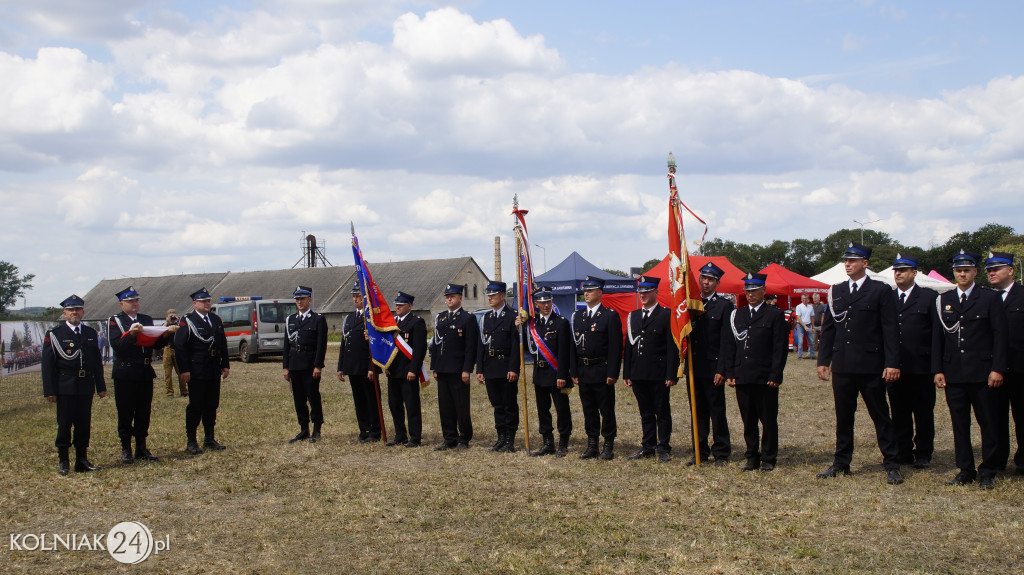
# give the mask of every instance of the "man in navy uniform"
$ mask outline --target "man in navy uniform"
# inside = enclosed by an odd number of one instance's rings
[[[895,300],[890,286],[866,276],[872,249],[852,241],[842,257],[849,280],[832,286],[829,291],[828,306],[823,324],[817,367],[817,377],[827,381],[831,375],[836,411],[836,446],[833,463],[828,469],[817,475],[819,479],[849,474],[853,451],[854,422],[858,395],[862,396],[873,421],[889,485],[896,485],[904,482],[900,470],[898,447],[886,398],[886,384],[899,380],[899,334]]]
[[[670,398],[670,388],[676,384],[679,365],[679,352],[670,329],[671,315],[669,309],[658,304],[657,297],[660,278],[641,275],[637,281],[637,289],[642,307],[629,313],[627,319],[627,338],[624,345],[623,372],[623,383],[632,389],[637,401],[642,427],[641,449],[627,459],[636,460],[656,456],[664,463],[671,460],[670,440],[672,429]]]
[[[776,467],[778,450],[778,423],[779,391],[788,354],[788,341],[789,325],[781,309],[764,303],[767,274],[747,274],[743,282],[748,305],[731,312],[722,325],[722,352],[718,369],[724,376],[728,385],[735,388],[740,414],[744,425],[745,455],[746,460],[740,471],[762,470],[769,473]]]
[[[494,412],[497,440],[490,451],[511,453],[515,451],[515,438],[519,427],[518,388],[517,384],[520,370],[520,355],[518,333],[515,323],[517,313],[506,305],[506,283],[492,280],[484,290],[491,310],[484,315],[481,333],[481,344],[477,348],[477,382],[486,384],[487,393]]]
[[[599,456],[598,447],[599,435],[605,439],[599,458],[610,461],[614,456],[614,441],[617,434],[617,425],[615,413],[615,386],[621,367],[623,337],[620,318],[617,312],[601,305],[604,281],[588,275],[582,283],[587,308],[574,313],[572,323],[574,344],[571,348],[571,371],[573,382],[578,386],[584,415],[584,425],[588,440],[587,449],[581,454],[580,459],[591,459]]]
[[[996,462],[997,468],[1002,469],[1008,460],[1010,452],[1009,417],[1011,409],[1016,432],[1017,449],[1013,458],[1016,473],[1024,475],[1024,288],[1014,282],[1014,254],[1002,252],[990,252],[985,264],[987,276],[990,284],[1001,297],[1008,324],[1009,365],[1004,377],[1004,385],[995,390],[994,417],[996,421],[999,446]]]
[[[189,388],[189,402],[186,408],[186,419],[187,451],[194,455],[204,453],[197,441],[197,431],[200,421],[205,429],[203,447],[222,451],[226,447],[215,439],[215,429],[217,410],[219,406],[221,381],[229,376],[230,368],[227,352],[227,343],[222,321],[218,316],[210,311],[212,305],[211,296],[204,287],[191,294],[194,309],[183,317],[174,336],[175,353],[180,377]]]
[[[94,471],[100,469],[88,460],[87,454],[90,438],[91,410],[93,393],[102,398],[107,396],[97,332],[83,323],[84,309],[84,300],[75,294],[62,301],[64,321],[46,332],[42,347],[41,370],[44,395],[49,402],[56,404],[57,432],[55,443],[59,456],[58,474],[66,475],[70,472],[69,449],[73,443],[76,450],[75,472]]]
[[[395,433],[393,439],[385,444],[389,446],[400,445],[411,448],[421,446],[422,424],[420,393],[420,375],[427,347],[425,321],[411,312],[414,296],[400,291],[394,300],[396,322],[400,330],[399,336],[409,345],[411,357],[407,357],[400,350],[388,368],[388,405],[393,418]]]
[[[149,429],[154,383],[156,373],[152,366],[153,350],[166,347],[178,326],[171,326],[154,341],[140,337],[144,327],[154,325],[151,316],[139,313],[140,301],[138,292],[129,286],[116,294],[122,311],[108,319],[108,331],[113,354],[112,374],[118,419],[118,434],[121,444],[121,461],[125,464],[132,464],[135,459],[158,460],[148,449],[146,444]],[[134,458],[131,443],[133,436],[136,442]]]
[[[300,432],[288,442],[291,443],[308,439],[313,443],[320,441],[323,419],[320,386],[322,372],[325,362],[328,335],[326,319],[321,314],[311,311],[312,288],[300,285],[292,292],[298,310],[286,319],[283,355],[283,378],[290,383]],[[310,435],[309,424],[312,419],[314,429]]]
[[[467,449],[473,433],[470,409],[470,375],[473,371],[479,339],[479,327],[473,314],[462,309],[464,285],[448,284],[443,292],[448,310],[436,315],[434,336],[430,344],[431,369],[438,384],[438,402],[443,441],[435,450],[440,451],[451,449]]]
[[[533,378],[538,415],[538,429],[543,439],[543,445],[531,456],[542,456],[552,454],[562,458],[568,454],[568,445],[572,430],[572,418],[568,394],[573,387],[570,377],[570,351],[571,329],[568,320],[553,311],[553,293],[551,287],[538,287],[532,295],[537,313],[534,322],[536,338],[530,332],[531,350],[536,347]],[[550,410],[553,403],[555,408],[559,437],[558,448],[555,448],[553,432],[554,428]],[[538,338],[557,364],[550,363],[537,342]],[[516,325],[521,326],[527,324],[520,313],[516,320]]]
[[[711,261],[700,269],[699,281],[705,313],[692,316],[693,328],[689,337],[692,351],[698,439],[697,454],[686,465],[694,465],[698,455],[703,463],[712,454],[716,464],[725,464],[731,455],[731,444],[727,418],[724,385],[725,377],[718,369],[723,328],[735,306],[730,300],[718,295],[716,290],[725,272]],[[713,430],[713,441],[709,450],[708,439]]]
[[[936,301],[936,311],[940,329],[935,331],[931,355],[935,386],[944,388],[952,422],[956,464],[960,471],[948,484],[963,485],[973,482],[980,473],[980,486],[984,489],[993,489],[995,476],[1001,468],[998,458],[998,428],[993,412],[995,389],[1003,385],[1003,376],[1009,365],[1007,337],[1008,331],[1006,316],[999,293],[975,285],[980,258],[978,254],[961,249],[952,259],[956,289],[945,292]],[[971,408],[981,430],[982,460],[976,471],[971,436]]]
[[[343,382],[348,375],[353,397],[354,408],[359,428],[358,442],[363,443],[381,441],[381,423],[378,408],[379,387],[374,381],[373,367],[366,329],[364,310],[365,302],[358,282],[352,286],[351,295],[355,309],[345,317],[342,327],[343,339],[338,361],[338,379]]]
[[[938,295],[934,290],[916,285],[917,262],[910,258],[897,253],[893,266],[895,285],[894,299],[896,303],[900,346],[900,379],[887,383],[887,390],[898,449],[900,464],[912,464],[919,469],[929,466],[934,449],[934,411],[936,395],[930,356],[933,331],[937,326],[935,319],[935,301]]]

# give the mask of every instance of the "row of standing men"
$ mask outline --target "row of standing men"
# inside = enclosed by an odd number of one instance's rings
[[[411,313],[413,297],[400,291],[394,302],[399,332],[410,350],[389,364],[387,397],[396,433],[387,445],[421,445],[420,369],[427,353],[436,382],[443,441],[436,450],[465,449],[473,436],[469,407],[471,372],[487,388],[498,438],[492,451],[514,452],[518,427],[519,340],[524,338],[535,353],[534,382],[542,447],[531,455],[566,455],[573,427],[567,393],[576,386],[580,393],[587,445],[580,458],[613,459],[617,430],[614,387],[620,373],[636,397],[642,424],[641,448],[629,458],[671,460],[669,389],[677,383],[678,352],[670,331],[670,310],[657,304],[658,278],[640,277],[637,289],[643,306],[628,316],[625,342],[617,312],[600,305],[603,281],[588,277],[583,283],[586,306],[568,320],[553,312],[551,290],[542,288],[532,293],[538,314],[531,329],[505,302],[505,283],[491,282],[485,292],[490,306],[479,329],[474,315],[462,309],[462,285],[448,285],[444,294],[448,309],[436,317],[434,337],[427,345],[425,321]],[[1008,405],[1019,422],[1022,412],[1020,366],[1008,366],[1008,341],[1019,348],[1022,294],[1012,281],[1012,257],[993,252],[985,263],[994,286],[1004,285],[1004,309],[994,310],[984,288],[973,288],[980,257],[964,251],[953,258],[960,299],[945,304],[933,291],[915,286],[916,262],[899,256],[894,264],[898,290],[864,277],[871,249],[852,242],[844,255],[850,281],[832,287],[823,328],[818,375],[832,381],[837,415],[836,450],[833,465],[818,477],[830,477],[851,472],[853,416],[860,393],[875,424],[889,483],[902,483],[899,464],[929,465],[933,450],[935,385],[945,388],[953,420],[958,474],[950,483],[965,484],[976,478],[970,444],[970,408],[974,409],[983,433],[982,485],[987,488],[1009,454]],[[774,470],[778,451],[778,392],[788,352],[788,326],[780,309],[764,304],[765,276],[749,273],[744,280],[747,305],[738,309],[715,291],[724,272],[711,262],[699,271],[705,312],[695,318],[692,336],[698,443],[691,461],[725,463],[731,455],[723,385],[735,386],[746,442],[744,470]],[[203,288],[192,294],[195,310],[155,341],[139,341],[142,328],[153,320],[138,312],[138,294],[130,287],[117,294],[123,311],[109,320],[115,352],[114,379],[123,462],[155,458],[145,446],[152,390],[152,351],[173,341],[180,375],[193,389],[186,412],[187,451],[202,453],[195,435],[200,421],[205,430],[204,448],[224,449],[214,436],[220,380],[229,374],[223,326],[210,309],[210,294]],[[105,396],[102,369],[92,364],[88,334],[75,335],[84,302],[75,295],[63,302],[67,322],[48,332],[44,361],[44,394],[57,404],[60,472],[68,472],[68,447],[76,445],[76,471],[95,468],[86,457],[92,389]],[[327,349],[326,319],[310,310],[312,290],[301,285],[294,291],[298,312],[287,319],[283,377],[291,384],[300,432],[289,441],[319,441],[323,417],[319,386]],[[361,441],[380,440],[380,420],[358,285],[352,288],[357,310],[345,318],[337,378],[350,378]],[[1022,425],[1018,425],[1017,472],[1024,472],[1024,456],[1019,448]],[[555,407],[559,440],[556,448],[551,407]],[[993,375],[980,386],[976,380],[987,367]],[[980,335],[981,320],[989,322],[987,339]],[[1010,381],[1001,390],[1004,372]]]

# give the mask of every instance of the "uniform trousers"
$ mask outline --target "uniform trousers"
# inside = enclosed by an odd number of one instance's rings
[[[189,403],[186,407],[186,430],[188,439],[192,440],[196,438],[197,429],[201,421],[204,428],[204,438],[209,439],[214,439],[214,430],[216,422],[216,415],[219,405],[221,381],[221,377],[211,378],[198,378],[192,377],[190,383]]]
[[[568,395],[563,393],[557,385],[543,386],[534,384],[539,426],[539,433],[543,436],[551,434],[554,428],[550,410],[553,403],[555,408],[559,435],[563,437],[570,437],[573,428],[570,404]]]
[[[310,421],[317,425],[323,424],[322,403],[320,388],[321,378],[313,378],[313,370],[289,370],[289,374],[295,409],[299,426],[304,429],[308,427]]]
[[[778,425],[779,389],[759,384],[737,384],[735,388],[740,415],[744,426],[744,438],[746,446],[745,457],[748,461],[776,464],[778,451]]]
[[[402,377],[395,378],[388,376],[388,404],[393,419],[395,432],[395,440],[400,442],[406,440],[416,443],[421,443],[422,423],[420,392],[420,384],[418,380],[409,381]]]
[[[113,383],[118,422],[117,431],[122,444],[129,442],[133,436],[138,441],[147,437],[150,424],[151,410],[154,383],[153,379],[137,379],[115,378]]]
[[[453,446],[457,443],[468,444],[473,435],[473,431],[470,410],[470,385],[462,382],[462,372],[453,373],[437,373],[438,389],[438,405],[443,438],[446,445]]]
[[[92,395],[56,395],[57,432],[55,446],[59,448],[67,448],[73,445],[78,449],[88,448],[90,442]],[[75,436],[72,439],[72,428]]]
[[[489,400],[494,412],[495,428],[499,434],[514,434],[518,431],[519,423],[519,413],[517,393],[519,382],[510,382],[505,378],[486,378],[485,383]]]
[[[670,441],[672,429],[672,423],[669,388],[665,384],[665,380],[642,380],[632,379],[631,388],[637,401],[642,427],[641,448],[646,451],[671,452]]]
[[[178,373],[173,347],[168,346],[164,348],[162,361],[165,381],[166,393],[173,396],[174,391],[173,380],[173,376]],[[188,394],[188,385],[179,380],[179,391],[182,396]]]
[[[726,410],[726,403],[724,386],[715,386],[713,377],[694,377],[694,393],[696,397],[697,430],[699,443],[698,447],[700,456],[702,461],[707,460],[709,452],[717,460],[727,460],[731,454],[731,443]],[[713,440],[709,451],[708,445],[709,434]],[[687,389],[687,399],[690,395]]]
[[[597,439],[600,434],[605,440],[614,439],[617,435],[617,425],[615,413],[615,385],[607,385],[604,380],[596,382],[580,382],[579,391],[584,417],[584,429],[588,439]]]
[[[877,442],[883,457],[883,464],[886,470],[899,469],[899,455],[893,426],[886,398],[886,384],[881,375],[840,373],[833,372],[832,383],[836,415],[836,446],[833,464],[849,468],[854,448],[854,427],[858,394],[863,398],[875,427]]]
[[[936,388],[931,374],[913,374],[902,372],[899,380],[886,384],[890,407],[891,417],[895,432],[900,463],[912,463],[916,461],[930,461],[934,450],[935,427],[934,422],[934,411],[936,400]]]
[[[1005,468],[1011,449],[1009,426],[1011,412],[1015,427],[1015,434],[1017,449],[1013,459],[1017,473],[1024,473],[1024,373],[1006,373],[1004,377],[1004,384],[1000,387],[989,391],[994,398],[994,410],[993,415],[996,421],[998,438],[998,450],[995,461],[999,470]]]
[[[379,390],[374,381],[363,374],[349,374],[349,381],[352,392],[354,408],[361,437],[367,437],[379,439],[381,435],[381,424],[377,401]]]
[[[945,390],[947,403],[951,417],[954,440],[956,466],[962,471],[975,472],[975,461],[971,436],[971,413],[972,407],[981,431],[982,449],[982,462],[977,469],[982,478],[993,477],[1001,468],[998,464],[998,427],[991,413],[994,396],[986,382],[972,383],[947,383]]]

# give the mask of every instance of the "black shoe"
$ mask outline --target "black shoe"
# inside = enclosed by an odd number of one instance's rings
[[[358,435],[357,440],[360,443],[365,443],[369,441],[369,432],[363,431]]]
[[[558,447],[554,455],[559,458],[567,456],[568,451],[569,435],[561,436],[560,434]]]
[[[899,469],[891,469],[887,471],[887,483],[890,485],[898,485],[904,483],[904,479]]]
[[[159,459],[158,457],[153,455],[147,448],[136,449],[135,455],[135,459],[139,460],[158,461]]]
[[[918,457],[913,463],[913,467],[917,469],[924,469],[930,467],[930,458],[924,457]]]
[[[84,457],[76,459],[74,467],[74,472],[87,472],[96,471],[100,469],[99,467],[94,465],[89,462],[87,458]]]
[[[368,442],[372,443],[381,441],[381,435],[378,433],[371,433],[368,438]]]
[[[770,472],[774,470],[776,466],[772,463],[762,463],[760,468],[762,472]]]
[[[598,440],[595,438],[588,438],[588,443],[587,447],[584,452],[580,455],[580,459],[590,459],[598,457],[599,453],[598,448]]]
[[[310,442],[313,443],[319,442],[321,439],[321,434],[319,430],[314,430],[310,436],[309,439]]]
[[[413,448],[420,447],[421,445],[420,441],[413,441],[411,440],[404,443],[403,442],[403,446],[407,448]]]
[[[68,460],[60,460],[58,468],[58,474],[64,476],[68,475],[70,471],[70,464]]]
[[[994,489],[994,480],[995,480],[994,476],[986,476],[981,478],[979,485],[981,489],[985,490],[989,490]]]
[[[602,450],[599,456],[599,459],[604,460],[612,460],[614,457],[614,439],[606,439]]]
[[[658,459],[660,463],[666,463],[670,462],[672,458],[670,452],[666,451],[659,451],[658,454]]]
[[[204,453],[203,449],[199,447],[198,443],[194,440],[187,442],[186,450],[189,454],[196,455]]]
[[[489,451],[493,452],[497,452],[501,450],[501,448],[505,445],[506,439],[505,434],[499,432],[497,436],[497,440],[496,441],[489,450]]]
[[[134,459],[131,452],[130,448],[123,448],[121,454],[121,462],[124,464],[134,464]]]
[[[515,444],[515,433],[505,434],[505,443],[498,451],[502,453],[513,453],[516,451]]]
[[[756,470],[761,468],[762,466],[760,462],[752,459],[749,459],[741,466],[740,471],[744,472]]]
[[[395,438],[385,443],[385,446],[390,447],[399,445],[403,445],[407,442],[407,438]]]
[[[970,471],[961,470],[954,478],[946,483],[947,485],[960,486],[975,482],[976,474]]]
[[[215,450],[222,450],[226,449],[226,446],[218,442],[214,438],[209,438],[204,440],[203,447],[208,448]]]
[[[692,466],[696,465],[697,461],[696,457],[692,457],[686,462],[686,466]],[[707,462],[707,459],[701,459],[700,461],[702,465],[703,464]]]
[[[308,430],[304,429],[297,434],[297,435],[292,438],[288,440],[288,443],[294,443],[305,440],[310,438],[310,434],[309,434]]]
[[[541,448],[530,454],[533,457],[543,456],[556,453],[553,435],[549,434],[543,437],[543,444]]]
[[[652,450],[641,449],[634,454],[627,457],[627,460],[639,460],[656,456],[656,452]]]
[[[728,462],[728,458],[720,458],[716,457],[714,460],[714,465],[719,466],[723,466],[727,464]]]
[[[839,475],[850,475],[850,470],[848,466],[842,466],[837,464],[833,464],[826,470],[816,475],[817,480],[818,479],[834,478]]]
[[[468,443],[465,443],[461,441],[457,443],[453,449],[461,451],[462,450],[468,450],[469,448]]]
[[[455,448],[455,444],[442,443],[442,444],[434,448],[434,451],[443,451],[450,450]]]

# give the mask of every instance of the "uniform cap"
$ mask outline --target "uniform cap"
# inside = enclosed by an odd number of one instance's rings
[[[129,286],[115,294],[119,302],[121,301],[136,300],[140,297],[137,291],[135,291],[133,287]]]
[[[638,278],[637,291],[638,293],[642,293],[654,291],[657,291],[661,278],[649,276],[641,276]]]
[[[61,307],[65,309],[84,308],[84,300],[79,296],[73,294],[64,300],[60,303]]]
[[[193,301],[200,301],[211,300],[212,298],[205,287],[203,287],[189,295]]]

